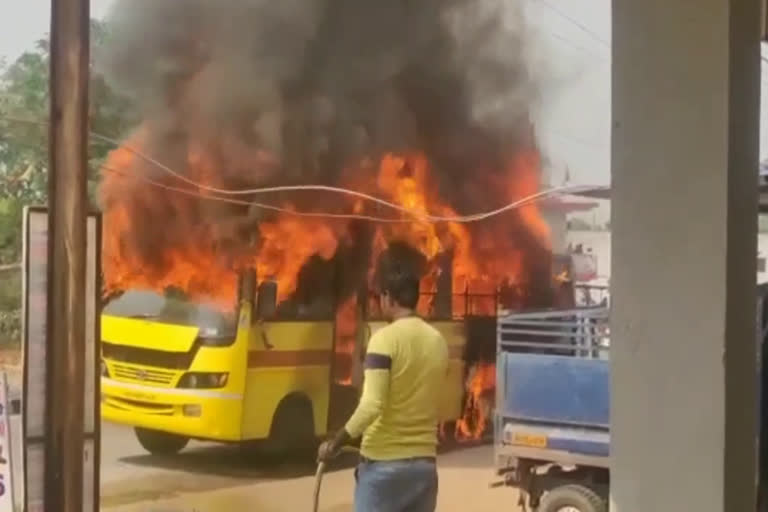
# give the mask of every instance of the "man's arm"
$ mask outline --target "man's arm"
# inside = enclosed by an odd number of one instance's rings
[[[392,363],[391,343],[376,332],[370,341],[364,361],[364,380],[362,396],[356,409],[344,428],[338,431],[333,439],[329,451],[334,452],[353,438],[359,437],[381,414],[388,398],[390,381],[390,374]]]
[[[390,355],[369,350],[365,358],[365,365],[363,391],[359,404],[344,428],[351,438],[359,437],[382,413],[388,397],[389,391],[392,360]]]

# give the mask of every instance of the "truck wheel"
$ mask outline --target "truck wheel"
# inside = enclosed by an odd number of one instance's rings
[[[607,512],[607,504],[605,499],[599,496],[596,492],[589,488],[581,485],[565,485],[548,491],[541,501],[538,512]]]
[[[279,407],[274,419],[270,434],[270,443],[279,454],[299,458],[314,457],[317,444],[314,427],[314,419],[311,406],[307,401],[296,398],[283,401]]]
[[[169,433],[137,427],[135,430],[136,437],[143,448],[150,453],[154,455],[172,455],[181,451],[189,443],[189,438]]]

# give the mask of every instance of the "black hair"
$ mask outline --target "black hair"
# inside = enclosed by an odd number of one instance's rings
[[[381,278],[381,291],[386,294],[401,307],[415,309],[418,303],[419,297],[419,277],[405,266],[395,264],[391,266],[382,273]]]

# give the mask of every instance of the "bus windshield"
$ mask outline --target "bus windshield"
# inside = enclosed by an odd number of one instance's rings
[[[161,294],[153,291],[135,290],[129,290],[108,297],[102,312],[107,315],[128,318],[144,319],[179,325],[194,326],[206,331],[210,335],[220,335],[233,334],[236,330],[236,315],[234,311],[224,312],[211,303],[199,300],[191,301],[181,294],[171,291]]]

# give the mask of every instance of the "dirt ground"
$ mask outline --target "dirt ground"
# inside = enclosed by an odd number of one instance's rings
[[[311,510],[314,475],[314,465],[278,467],[268,464],[245,463],[229,448],[200,444],[173,459],[163,460],[146,455],[135,440],[130,428],[104,423],[102,427],[101,487],[102,491],[101,511],[113,512],[298,512]],[[459,447],[439,457],[440,492],[437,510],[441,512],[517,512],[517,492],[509,488],[488,488],[495,478],[492,468],[493,455],[491,445],[471,447]],[[353,474],[354,459],[350,459],[330,470],[323,480],[320,512],[352,512]],[[10,370],[11,388],[20,386],[19,351],[0,351],[0,366]]]
[[[173,458],[161,459],[148,456],[141,451],[128,429],[107,424],[103,430],[102,473],[102,511],[110,512],[298,512],[311,510],[315,468],[313,464],[293,465],[242,461],[234,448],[199,444]],[[440,487],[438,510],[442,512],[516,512],[517,493],[511,488],[488,488],[493,479],[491,446],[485,446],[459,448],[439,456]],[[337,464],[324,478],[320,510],[324,512],[346,512],[352,510],[354,456]]]
[[[221,490],[185,494],[176,498],[154,501],[145,501],[128,505],[101,508],[108,512],[219,512],[230,511],[267,512],[298,512],[311,510],[314,477],[308,475],[295,478],[269,480]],[[443,512],[513,512],[517,510],[517,493],[508,488],[488,488],[493,476],[489,463],[491,452],[487,446],[453,453],[440,457],[440,485],[438,511]],[[333,471],[324,478],[322,490],[320,512],[347,512],[352,510],[353,475],[351,469]]]

